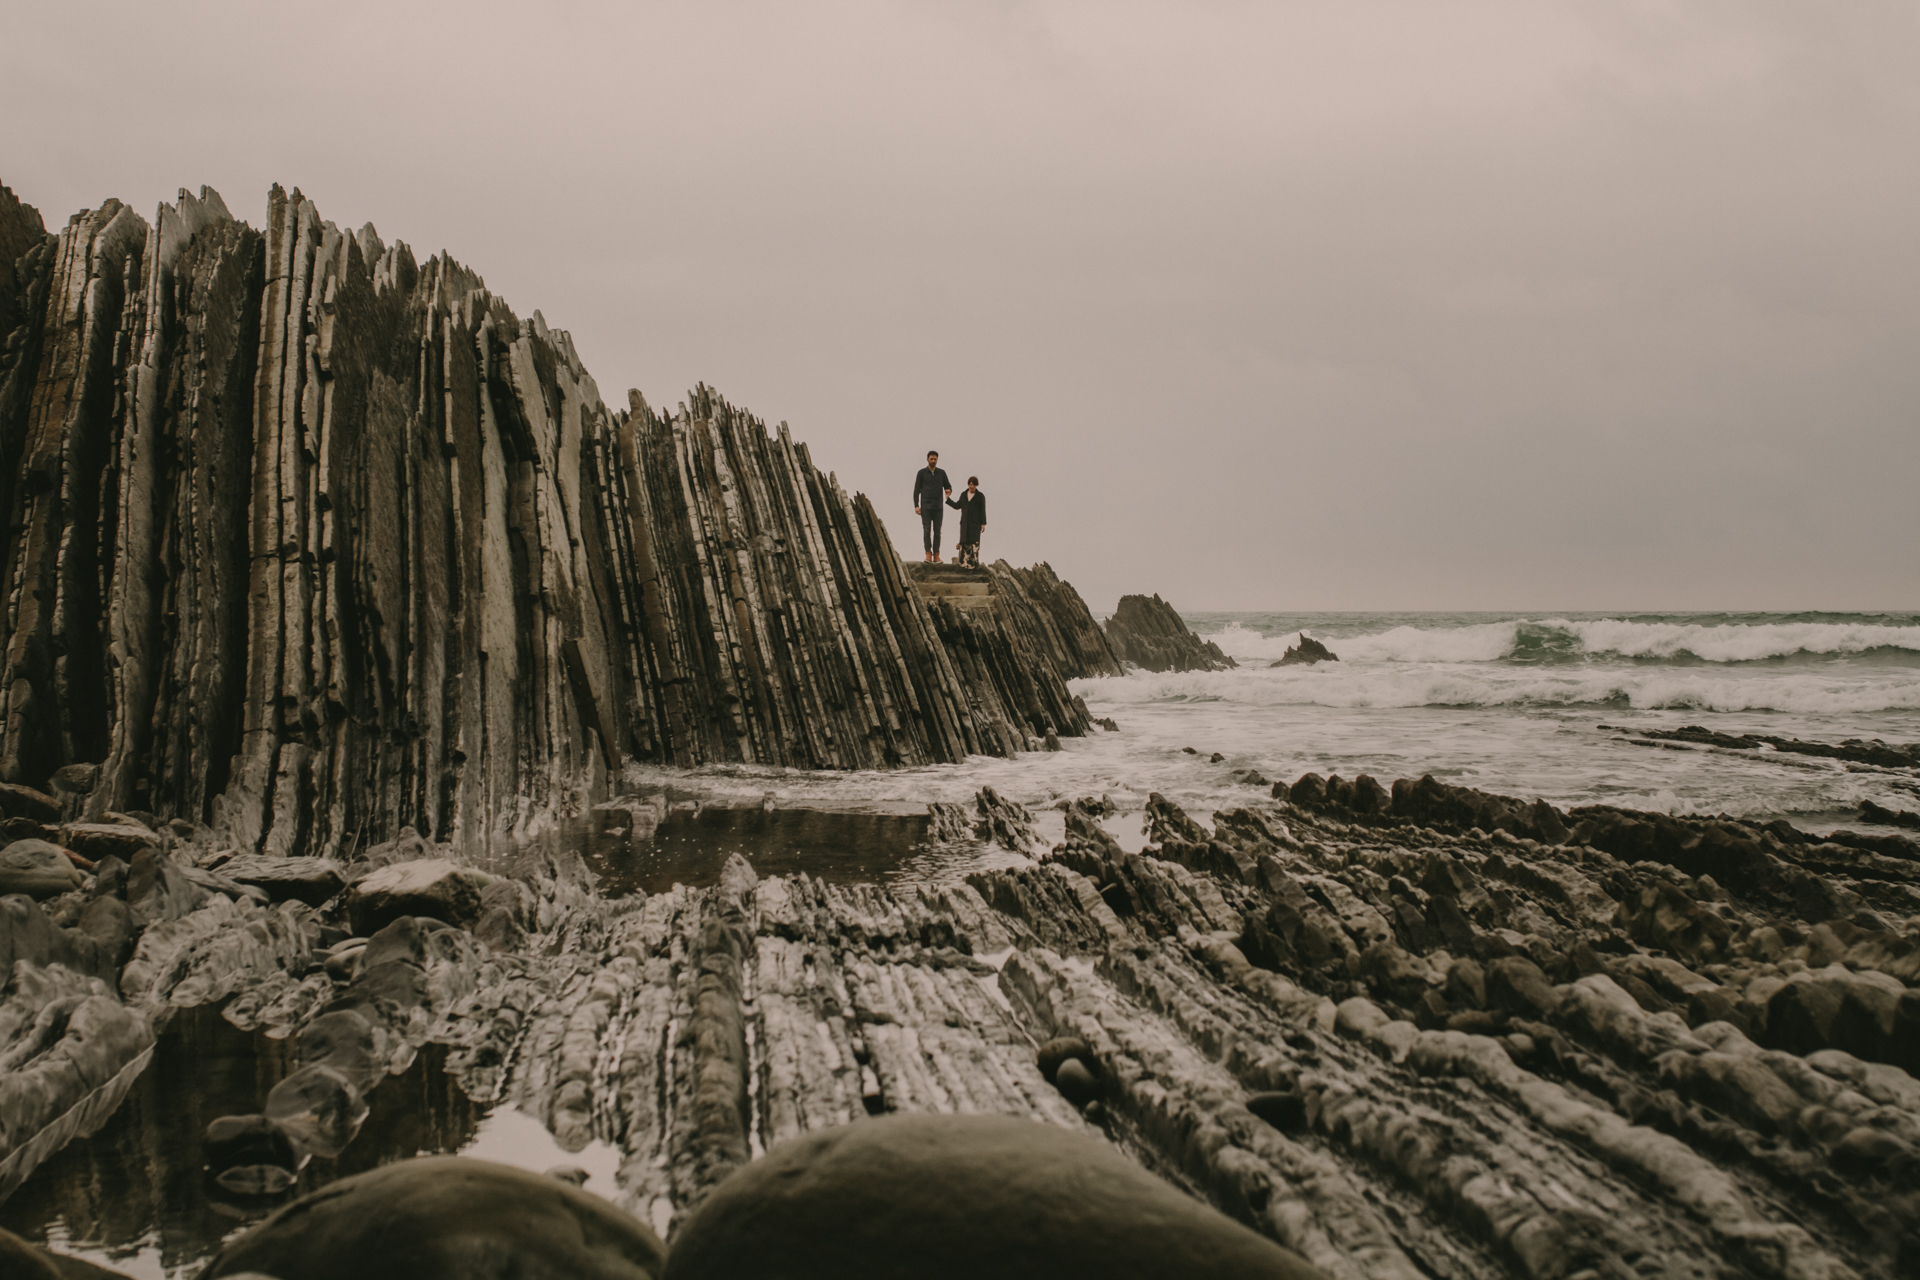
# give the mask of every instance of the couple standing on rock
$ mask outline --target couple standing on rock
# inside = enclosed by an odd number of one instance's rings
[[[977,476],[968,476],[967,489],[959,499],[952,498],[952,487],[944,470],[939,467],[937,450],[927,453],[927,466],[917,473],[913,492],[915,509],[922,522],[925,562],[941,564],[940,547],[945,506],[961,511],[961,524],[955,563],[977,567],[980,535],[986,524],[984,493],[979,490]]]

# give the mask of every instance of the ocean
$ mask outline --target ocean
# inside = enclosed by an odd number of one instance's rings
[[[1431,773],[1442,780],[1563,806],[1603,803],[1683,815],[1723,813],[1826,830],[1853,820],[1862,799],[1897,809],[1920,810],[1920,785],[1909,772],[1784,753],[1635,743],[1631,731],[1697,724],[1726,733],[1759,733],[1835,742],[1852,738],[1920,742],[1920,613],[1422,613],[1191,613],[1185,621],[1240,662],[1234,671],[1094,678],[1073,684],[1094,715],[1114,719],[1120,730],[1064,742],[1064,751],[883,773],[811,774],[733,766],[684,773],[641,769],[628,781],[720,807],[753,804],[852,813],[921,814],[930,800],[965,801],[983,784],[1039,810],[1079,795],[1109,795],[1123,810],[1117,831],[1157,790],[1201,818],[1262,795],[1245,781],[1246,771],[1289,782],[1308,772],[1374,775],[1384,782]],[[1301,631],[1326,643],[1341,660],[1312,666],[1270,667]],[[916,877],[936,868],[918,862],[897,870]]]

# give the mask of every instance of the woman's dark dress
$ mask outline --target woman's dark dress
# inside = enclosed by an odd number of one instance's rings
[[[977,565],[978,559],[978,546],[982,529],[986,522],[984,492],[976,489],[969,495],[963,491],[959,498],[948,500],[947,505],[961,511],[961,522],[958,540],[964,558]]]

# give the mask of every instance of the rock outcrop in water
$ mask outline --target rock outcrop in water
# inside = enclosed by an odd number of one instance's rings
[[[1920,744],[1906,744],[1850,739],[1837,744],[1807,741],[1775,735],[1722,733],[1699,726],[1683,726],[1675,729],[1638,727],[1618,730],[1645,741],[1676,742],[1734,750],[1769,750],[1897,768],[1920,768]]]
[[[1301,631],[1297,643],[1287,648],[1280,659],[1270,664],[1270,668],[1302,664],[1310,665],[1323,661],[1338,661],[1338,657],[1321,642],[1307,636]]]
[[[129,812],[214,827],[228,843],[259,854],[336,853],[389,839],[404,826],[463,847],[484,847],[630,758],[683,766],[732,761],[819,768],[873,768],[1009,753],[1048,733],[1082,734],[1089,722],[1064,680],[1115,667],[1080,599],[1047,568],[994,570],[1005,608],[958,618],[915,593],[872,506],[814,466],[806,448],[701,387],[673,412],[606,406],[565,333],[517,316],[468,268],[326,222],[309,199],[274,188],[262,231],[235,220],[211,190],[162,206],[152,224],[114,200],[47,236],[32,209],[0,197],[0,561],[6,576],[0,647],[0,780],[42,788],[63,767],[88,768],[84,816]]]
[[[1202,640],[1189,630],[1176,611],[1156,594],[1122,596],[1114,614],[1104,624],[1105,634],[1114,654],[1127,663],[1154,672],[1208,671],[1229,669],[1238,665],[1213,642]]]

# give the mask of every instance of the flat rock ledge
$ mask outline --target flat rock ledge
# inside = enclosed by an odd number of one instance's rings
[[[360,1070],[367,1089],[430,1041],[450,1046],[447,1069],[470,1098],[538,1116],[569,1150],[599,1138],[624,1152],[618,1206],[667,1239],[722,1180],[778,1143],[873,1115],[914,1112],[1018,1116],[1096,1137],[1335,1277],[1900,1276],[1920,1260],[1920,852],[1802,840],[1733,822],[1550,807],[1439,783],[1307,777],[1203,824],[1156,797],[1143,852],[1126,853],[1094,819],[1097,800],[1068,809],[1066,839],[1027,865],[937,887],[833,886],[800,876],[761,879],[736,856],[713,887],[606,900],[577,858],[529,852],[482,883],[479,924],[402,917],[369,940],[344,936],[343,904],[260,903],[147,868],[144,930],[117,980],[83,974],[81,955],[16,959],[3,1017],[7,1159],[30,1139],[13,1081],[76,1038],[38,1015],[63,998],[109,1019],[218,1000],[237,1025],[271,1027]],[[418,839],[381,848],[345,869],[355,883],[378,866],[446,855]]]

